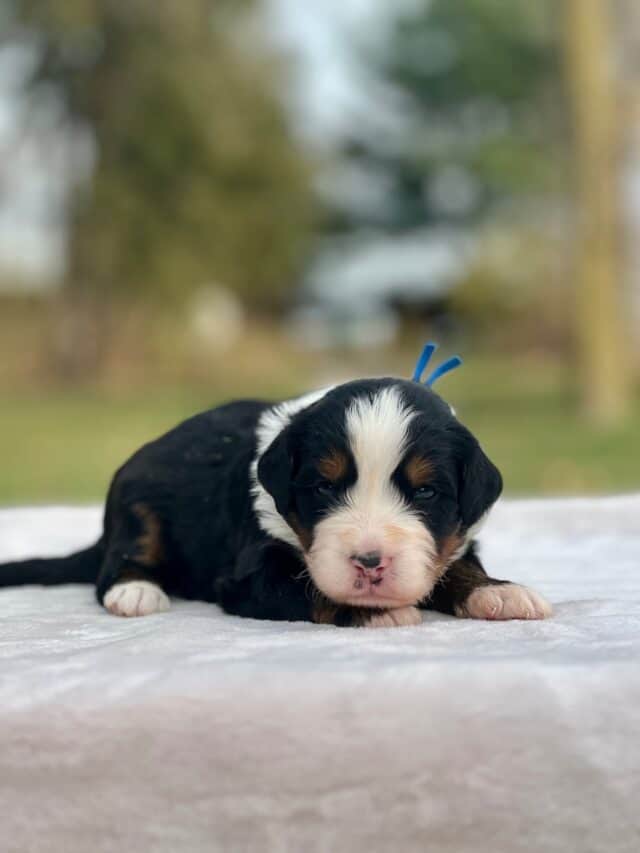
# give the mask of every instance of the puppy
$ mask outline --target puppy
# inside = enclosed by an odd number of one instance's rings
[[[64,559],[32,560],[0,566],[0,585],[96,582],[97,598],[113,615],[141,616],[169,609],[169,595],[218,603],[229,613],[259,619],[306,620],[343,626],[413,625],[421,621],[420,609],[435,609],[455,616],[488,619],[538,619],[550,615],[550,606],[540,595],[524,587],[487,576],[473,544],[475,534],[502,490],[501,475],[440,396],[418,383],[388,378],[351,382],[278,404],[256,401],[235,401],[191,418],[157,440],[143,446],[115,475],[107,497],[103,533],[96,545]]]

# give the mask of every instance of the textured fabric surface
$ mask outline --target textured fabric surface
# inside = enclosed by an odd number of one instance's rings
[[[88,586],[0,589],[0,851],[80,853],[106,851],[452,851],[456,853],[539,851],[639,851],[640,839],[640,496],[595,500],[501,502],[481,537],[485,561],[492,574],[532,585],[552,600],[556,615],[547,622],[487,623],[428,614],[419,627],[364,630],[243,620],[222,614],[216,606],[175,601],[170,612],[126,621],[99,609]],[[0,559],[59,553],[92,541],[99,529],[100,510],[56,508],[0,511]]]

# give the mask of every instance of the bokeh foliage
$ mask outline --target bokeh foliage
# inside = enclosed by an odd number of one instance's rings
[[[551,25],[548,0],[537,3],[519,0],[419,0],[400,13],[386,38],[362,48],[370,72],[379,80],[381,96],[392,105],[398,119],[391,131],[381,132],[378,126],[365,121],[344,140],[344,150],[350,160],[385,178],[388,194],[382,224],[394,230],[426,224],[467,224],[475,222],[502,203],[555,188],[559,176],[558,161],[548,156],[561,136],[561,93],[557,28]],[[377,225],[382,220],[376,210]]]
[[[66,217],[70,227],[66,291],[98,299],[153,296],[153,302],[179,300],[195,288],[211,281],[231,289],[256,310],[277,307],[291,286],[307,244],[312,213],[308,166],[291,138],[275,82],[282,69],[264,51],[248,16],[254,3],[217,0],[126,0],[14,0],[4,3],[4,44],[23,45],[33,56],[32,71],[25,82],[25,97],[37,108],[44,94],[55,97],[60,107],[54,119],[70,139],[81,134],[92,143],[96,163],[89,179],[77,183],[68,198]]]

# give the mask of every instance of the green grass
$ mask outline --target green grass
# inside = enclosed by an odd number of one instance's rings
[[[513,494],[573,494],[619,492],[640,489],[640,454],[636,451],[640,429],[640,406],[636,403],[630,420],[623,426],[615,429],[601,430],[588,425],[577,414],[571,402],[556,394],[539,399],[513,401],[511,405],[497,404],[490,408],[481,403],[460,407],[459,416],[479,436],[486,451],[503,472],[506,492]]]
[[[209,404],[204,394],[175,392],[147,394],[143,393],[121,397],[57,393],[2,396],[3,410],[0,422],[0,505],[57,501],[85,502],[102,499],[114,470],[142,444]]]
[[[640,455],[636,449],[640,430],[640,399],[635,402],[632,414],[625,426],[610,430],[595,429],[581,418],[562,370],[529,363],[498,363],[472,359],[464,369],[442,381],[439,391],[456,406],[460,419],[474,431],[503,473],[508,494],[566,494],[626,491],[640,488]],[[102,500],[113,471],[138,447],[186,417],[215,403],[215,395],[197,387],[181,391],[140,391],[126,395],[88,394],[64,392],[2,394],[0,424],[0,505],[62,501],[81,502]],[[291,391],[284,382],[280,384],[283,394]]]
[[[629,416],[624,424],[611,428],[599,427],[589,422],[581,413],[570,373],[559,366],[520,359],[504,362],[483,361],[476,359],[449,380],[446,397],[457,406],[459,418],[472,429],[503,473],[507,493],[514,495],[541,494],[590,494],[640,490],[640,454],[636,451],[640,431],[640,398],[634,398]]]

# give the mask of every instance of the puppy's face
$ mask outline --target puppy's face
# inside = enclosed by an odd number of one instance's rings
[[[295,533],[304,554],[309,573],[318,589],[335,603],[387,608],[408,606],[427,597],[455,554],[463,547],[470,531],[499,496],[502,479],[469,432],[453,416],[448,406],[434,393],[415,383],[392,380],[369,380],[340,386],[295,414],[259,459],[258,480],[271,496],[277,511]]]

